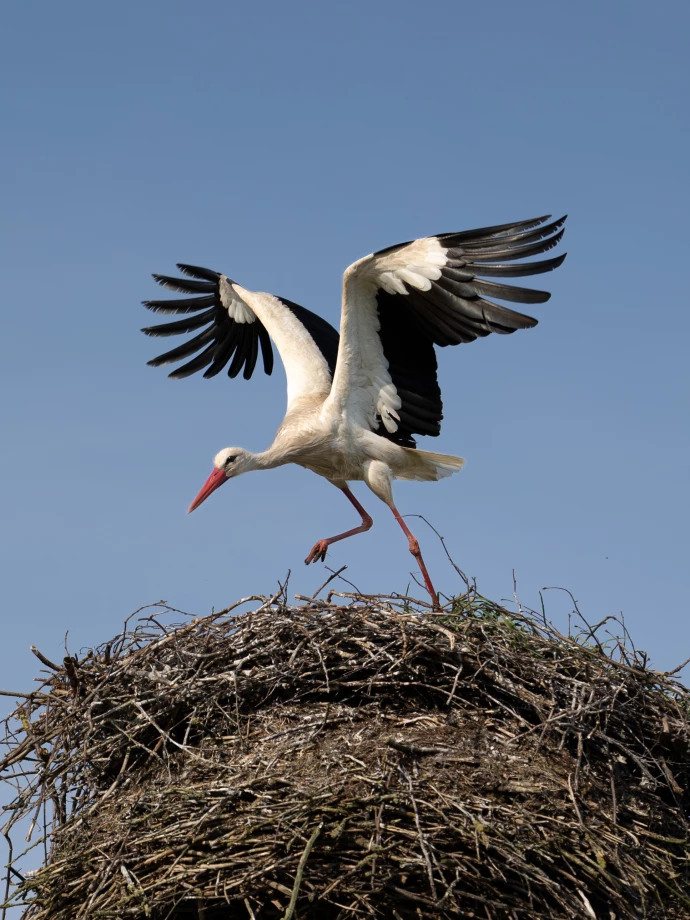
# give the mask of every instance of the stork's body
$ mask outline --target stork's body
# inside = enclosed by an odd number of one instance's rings
[[[347,416],[337,416],[324,397],[303,397],[289,410],[270,447],[262,456],[273,465],[292,463],[302,466],[338,485],[347,481],[364,480],[383,501],[388,500],[386,491],[376,486],[376,474],[371,471],[371,465],[383,464],[388,468],[391,478],[433,480],[443,477],[438,465],[430,459],[444,456],[401,446],[352,422]],[[462,466],[463,461],[458,458],[444,458],[453,463],[446,475]]]
[[[148,363],[159,365],[201,353],[169,376],[179,378],[205,368],[204,377],[214,376],[230,362],[229,376],[251,377],[261,348],[265,372],[272,373],[272,338],[282,358],[288,382],[288,410],[271,446],[262,453],[252,454],[240,448],[225,448],[214,458],[214,470],[191,506],[192,511],[224,482],[244,472],[294,463],[317,473],[342,490],[361,516],[360,526],[317,542],[305,561],[324,559],[330,544],[371,528],[373,521],[351,492],[347,482],[361,480],[390,508],[408,538],[409,547],[418,562],[433,604],[439,603],[417,544],[395,506],[391,489],[393,479],[435,481],[458,471],[465,462],[459,457],[417,450],[414,435],[439,435],[442,410],[434,346],[456,345],[495,332],[506,333],[536,325],[536,320],[486,299],[485,295],[531,304],[548,300],[549,294],[479,278],[535,274],[556,268],[565,257],[513,264],[516,260],[545,251],[560,242],[563,220],[544,225],[547,217],[515,224],[425,238],[377,252],[353,264],[344,274],[341,336],[324,320],[296,304],[270,294],[248,291],[222,274],[192,266],[178,265],[188,278],[153,277],[169,289],[205,295],[180,301],[147,301],[146,306],[155,311],[198,315],[143,330],[149,335],[169,335],[192,331],[210,323],[197,337]]]

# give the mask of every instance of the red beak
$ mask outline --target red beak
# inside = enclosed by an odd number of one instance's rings
[[[223,469],[216,468],[208,478],[200,491],[188,509],[188,514],[193,511],[207,498],[228,479]]]

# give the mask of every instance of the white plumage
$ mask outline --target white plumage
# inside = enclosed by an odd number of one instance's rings
[[[315,343],[304,324],[285,305],[278,297],[265,293],[248,291],[233,282],[233,286],[252,316],[258,318],[277,347],[285,369],[287,381],[287,398],[288,408],[298,399],[319,393],[328,394],[331,384],[331,376],[326,359]]]
[[[287,413],[269,449],[256,455],[239,448],[226,448],[215,455],[214,470],[190,508],[194,509],[224,482],[248,471],[294,463],[316,472],[341,489],[362,517],[359,527],[317,542],[305,561],[324,559],[330,544],[371,528],[373,521],[349,489],[348,481],[361,480],[390,507],[406,535],[434,605],[439,602],[416,541],[395,507],[392,494],[393,479],[438,480],[459,470],[464,462],[461,458],[416,449],[414,435],[439,435],[442,409],[434,347],[461,344],[494,332],[506,334],[536,325],[536,320],[489,299],[536,304],[549,299],[549,293],[502,283],[501,278],[537,274],[557,268],[566,256],[525,263],[524,258],[545,252],[561,240],[565,218],[549,223],[546,217],[477,230],[431,236],[385,249],[356,261],[344,273],[340,335],[319,316],[282,297],[247,290],[224,275],[195,266],[177,265],[186,278],[153,275],[165,288],[199,296],[182,300],[144,301],[155,312],[183,314],[185,318],[142,330],[157,337],[201,330],[194,338],[148,363],[156,366],[196,356],[169,375],[177,379],[203,369],[205,378],[214,376],[227,366],[229,376],[251,377],[261,352],[266,373],[273,371],[273,341],[285,366],[288,394]]]

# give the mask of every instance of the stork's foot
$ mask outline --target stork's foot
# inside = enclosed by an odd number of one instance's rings
[[[305,564],[309,564],[313,562],[321,561],[325,562],[328,548],[332,544],[354,535],[364,532],[370,529],[373,523],[372,519],[360,504],[347,486],[347,485],[340,487],[342,491],[360,514],[362,519],[362,524],[358,527],[326,539],[319,540],[314,546],[305,560]]]
[[[308,565],[313,562],[321,561],[325,562],[328,548],[330,544],[328,540],[319,540],[314,546],[305,560],[305,564]]]

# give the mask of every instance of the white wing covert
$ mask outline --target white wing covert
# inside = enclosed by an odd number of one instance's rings
[[[343,281],[343,306],[340,344],[332,390],[325,411],[344,412],[354,422],[406,446],[415,446],[414,434],[437,436],[440,432],[442,405],[434,346],[457,345],[494,333],[505,334],[535,326],[538,320],[496,303],[488,298],[520,303],[544,303],[551,294],[485,279],[538,274],[553,270],[563,262],[565,255],[534,262],[515,262],[551,249],[562,239],[565,217],[547,224],[548,216],[531,220],[468,231],[436,235],[393,246],[358,260],[346,270]]]
[[[271,294],[248,291],[222,274],[196,266],[178,264],[178,269],[187,277],[177,278],[154,274],[154,279],[168,290],[201,295],[180,300],[149,300],[142,303],[156,313],[185,314],[183,319],[142,329],[149,336],[179,335],[207,327],[183,344],[149,361],[150,366],[160,366],[196,356],[168,375],[176,380],[203,370],[205,379],[212,377],[228,366],[228,376],[235,377],[242,371],[246,380],[252,376],[261,350],[265,374],[271,375],[273,367],[273,339],[285,367],[288,385],[288,404],[307,393],[329,393],[338,349],[338,333],[328,322],[297,304]]]

